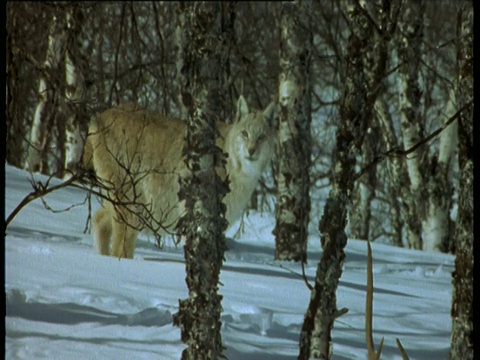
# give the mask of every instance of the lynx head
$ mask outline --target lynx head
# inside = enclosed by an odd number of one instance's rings
[[[243,96],[240,96],[237,105],[237,112],[236,119],[231,131],[231,139],[234,153],[230,155],[235,167],[241,167],[243,172],[252,173],[261,173],[273,155],[275,135],[273,123],[275,118],[275,103],[270,103],[264,111],[249,112],[248,106]]]

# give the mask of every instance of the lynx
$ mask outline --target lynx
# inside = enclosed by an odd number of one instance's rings
[[[95,175],[105,191],[105,199],[101,207],[94,216],[92,229],[95,244],[99,253],[118,257],[133,258],[136,240],[140,232],[163,234],[173,232],[177,222],[184,212],[184,203],[178,200],[179,183],[178,178],[187,171],[182,156],[186,124],[179,120],[151,113],[132,104],[127,104],[109,109],[94,117],[89,126],[89,132],[84,151],[84,164],[95,171]],[[275,104],[271,103],[264,111],[249,112],[245,99],[241,96],[238,101],[234,124],[217,123],[218,134],[217,145],[228,154],[224,172],[216,171],[223,180],[228,175],[230,191],[223,200],[226,206],[226,217],[230,225],[241,217],[262,173],[273,156],[275,137],[273,127],[275,112]]]

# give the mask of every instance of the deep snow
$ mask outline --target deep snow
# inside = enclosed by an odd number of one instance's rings
[[[172,325],[172,314],[178,310],[178,300],[187,297],[182,246],[176,248],[169,242],[162,251],[155,247],[153,238],[141,236],[137,243],[135,259],[127,260],[100,256],[94,252],[90,235],[84,233],[88,210],[84,190],[71,187],[46,196],[47,205],[58,211],[74,204],[82,204],[65,212],[55,212],[45,209],[41,199],[31,203],[20,213],[6,230],[5,247],[5,293],[6,297],[5,340],[5,359],[179,359],[184,344],[180,341],[180,330]],[[228,250],[221,275],[223,302],[223,341],[228,359],[295,359],[298,354],[298,339],[310,294],[302,278],[300,265],[273,261],[274,239],[271,233],[275,219],[269,214],[252,213],[245,220],[245,232],[236,240],[231,239],[238,224],[228,232]],[[401,359],[395,343],[397,337],[401,340],[411,359],[446,359],[448,355],[451,329],[450,309],[451,299],[451,275],[454,259],[451,255],[421,252],[374,243],[372,247],[374,263],[374,340],[376,345],[384,335],[385,341],[382,359]],[[364,324],[366,269],[366,242],[349,239],[343,276],[337,293],[337,308],[347,307],[349,312],[337,320],[332,331],[334,359],[366,359]],[[5,213],[6,217],[31,189],[27,172],[6,165]],[[310,232],[307,275],[312,284],[321,254],[318,232]],[[35,175],[36,179],[45,180],[41,175]]]

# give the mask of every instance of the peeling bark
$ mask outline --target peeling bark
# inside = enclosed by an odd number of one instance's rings
[[[453,296],[451,313],[452,319],[452,333],[450,355],[450,359],[474,359],[473,343],[474,345],[473,298],[474,254],[473,248],[474,208],[473,178],[473,104],[461,113],[459,120],[458,128],[459,154],[459,168],[460,172],[458,210],[455,238],[455,271],[453,275]],[[458,51],[457,56],[459,68],[457,87],[457,103],[460,107],[473,98],[473,4],[469,1],[463,1],[459,12],[458,23]]]
[[[311,116],[311,101],[309,73],[309,66],[311,39],[310,28],[308,24],[310,17],[308,4],[303,3],[282,3],[281,40],[280,63],[282,71],[279,77],[279,98],[280,108],[277,154],[278,152],[278,163],[277,174],[278,188],[276,208],[276,225],[273,231],[275,238],[275,259],[279,260],[300,261],[305,262],[307,245],[309,217],[311,205],[309,196],[310,180],[309,174],[311,161],[311,136],[310,132]]]
[[[224,90],[221,75],[225,49],[221,30],[218,3],[194,3],[192,4],[180,4],[181,19],[177,33],[184,60],[180,62],[180,99],[187,116],[187,125],[184,150],[185,160],[189,173],[180,177],[179,201],[185,200],[186,215],[180,219],[177,230],[187,238],[184,248],[189,298],[179,301],[179,312],[174,315],[174,324],[180,327],[182,340],[187,346],[182,355],[182,359],[216,359],[221,357],[223,350],[221,336],[221,297],[218,293],[219,278],[225,250],[225,232],[227,225],[225,217],[225,205],[221,202],[229,187],[221,180],[215,171],[215,166],[224,166],[223,155],[220,149],[215,145],[217,117],[223,104],[219,95]]]

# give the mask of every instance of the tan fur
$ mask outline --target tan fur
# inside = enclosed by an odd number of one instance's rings
[[[128,104],[112,108],[96,116],[91,123],[83,157],[84,165],[94,169],[98,179],[107,190],[106,195],[111,201],[105,201],[95,215],[93,223],[93,234],[98,251],[104,255],[132,258],[134,254],[135,241],[140,231],[151,232],[152,227],[158,234],[173,231],[174,227],[184,211],[184,204],[178,201],[177,195],[179,188],[178,178],[186,171],[182,156],[182,150],[184,142],[185,124],[178,120],[151,113],[132,104]],[[242,96],[239,100],[236,121],[231,125],[220,123],[216,124],[220,134],[216,144],[228,154],[226,169],[230,182],[230,192],[223,198],[227,208],[226,218],[231,224],[241,216],[258,182],[259,178],[272,156],[274,148],[274,132],[271,126],[274,115],[275,104],[270,104],[264,112],[249,113],[245,101]],[[224,179],[225,174],[218,174]]]

